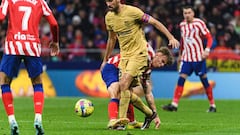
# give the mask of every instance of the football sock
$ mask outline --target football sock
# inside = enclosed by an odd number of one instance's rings
[[[37,114],[36,112],[34,121],[36,121],[41,122],[42,120],[42,114],[38,113]]]
[[[8,120],[10,124],[14,122],[16,123],[16,120],[14,115],[9,115],[8,118]]]
[[[114,98],[112,99],[111,99],[108,105],[108,112],[109,120],[116,119],[117,119],[118,115],[119,100],[119,99]]]
[[[119,118],[127,118],[127,112],[130,100],[130,96],[131,94],[129,90],[124,90],[126,91],[121,91],[121,96],[119,104]]]
[[[35,114],[38,113],[38,114],[42,114],[44,102],[44,96],[42,84],[35,84],[37,85],[33,85],[34,91],[34,96],[33,98],[34,102],[34,106]]]
[[[8,84],[3,84],[5,85],[1,85],[2,95],[2,99],[5,109],[6,112],[8,116],[10,115],[14,115],[14,111],[13,98],[10,88],[10,85]]]
[[[134,116],[134,108],[132,104],[133,103],[129,103],[129,105],[127,113],[127,118],[131,121],[129,122],[134,122],[135,121]]]
[[[211,106],[215,107],[215,104],[212,91],[212,87],[210,85],[207,89],[206,87],[206,94],[210,103]]]
[[[139,110],[142,112],[147,116],[151,116],[152,115],[152,111],[148,106],[144,104],[140,97],[139,98],[136,94],[132,93],[131,97],[131,101],[134,106]]]
[[[172,105],[175,105],[177,107],[179,101],[181,97],[183,92],[183,88],[185,80],[186,79],[180,76],[178,80],[178,83],[175,89],[174,95],[172,103]]]
[[[210,86],[207,78],[200,78],[203,85],[206,91],[206,94],[210,103],[211,106],[215,107],[215,104],[212,91],[212,87]]]

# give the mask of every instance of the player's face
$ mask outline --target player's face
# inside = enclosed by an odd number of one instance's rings
[[[117,12],[119,8],[120,0],[105,0],[106,3],[109,10],[115,12]]]
[[[161,52],[157,52],[155,56],[152,61],[152,67],[155,68],[164,67],[162,66],[166,65],[167,61],[167,56],[163,55]]]
[[[188,9],[183,9],[183,13],[184,19],[188,22],[192,22],[192,21],[194,17],[194,11],[190,8],[186,8]]]

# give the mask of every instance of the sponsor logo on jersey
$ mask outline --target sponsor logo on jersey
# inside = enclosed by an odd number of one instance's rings
[[[33,41],[37,39],[33,36],[35,35],[26,34],[22,34],[21,32],[16,33],[18,34],[14,34],[14,39],[17,40],[26,40],[30,41],[28,40]]]

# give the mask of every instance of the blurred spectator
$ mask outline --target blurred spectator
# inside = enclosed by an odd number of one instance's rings
[[[42,51],[41,54],[43,60],[44,60],[48,61],[52,58],[48,56],[50,56],[49,44],[51,40],[50,41],[49,35],[45,34],[47,35],[43,35],[41,38]]]
[[[67,29],[65,33],[68,41],[71,42],[73,42],[75,40],[74,35],[75,30],[73,26],[74,25],[69,24],[68,26],[67,24]],[[63,34],[63,33],[62,32],[62,34]]]
[[[153,30],[149,32],[148,37],[148,42],[153,48],[155,50],[159,49],[162,44],[162,37],[158,35],[160,34],[156,34],[158,33],[154,30]]]
[[[72,19],[74,15],[74,7],[73,3],[69,1],[70,2],[67,2],[66,6],[63,12],[66,20],[67,24],[71,24],[72,23]]]
[[[59,45],[62,51],[60,52],[59,56],[61,60],[61,61],[65,61],[68,60],[68,52],[67,47],[69,43],[68,42],[67,38],[65,34],[61,34],[63,35],[60,35],[60,44]]]
[[[217,34],[216,36],[217,32],[217,31],[214,25],[213,24],[210,28],[210,34],[211,32],[213,42],[212,45],[211,49],[214,49],[217,45],[218,43],[217,38]]]
[[[88,50],[86,54],[87,60],[88,62],[93,61],[101,61],[102,59],[100,52],[100,49],[99,49],[94,45],[93,40],[90,39],[87,41],[86,48]]]
[[[75,34],[75,38],[71,44],[67,47],[70,51],[71,50],[68,55],[68,60],[76,61],[85,60],[86,54],[86,50],[84,44],[83,46],[82,37],[83,39],[81,30],[76,30]]]
[[[240,14],[239,17],[236,17],[236,23],[234,27],[235,32],[239,35],[240,35]]]
[[[237,42],[235,45],[235,46],[234,50],[236,54],[240,55],[240,42]]]
[[[225,39],[222,35],[222,37],[219,37],[219,41],[218,44],[214,49],[214,51],[219,53],[222,54],[220,53],[225,53],[231,50],[230,46],[229,48],[228,45],[226,45]]]

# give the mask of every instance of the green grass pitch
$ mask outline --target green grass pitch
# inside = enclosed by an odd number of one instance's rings
[[[170,102],[170,99],[157,99],[156,102],[162,124],[159,130],[154,130],[154,123],[152,123],[150,129],[145,130],[135,129],[122,131],[108,130],[106,127],[108,121],[107,112],[107,104],[110,99],[89,98],[93,103],[95,108],[94,112],[90,117],[84,118],[79,117],[75,114],[74,109],[75,102],[81,97],[70,98],[65,96],[61,98],[58,97],[54,98],[46,98],[43,117],[43,124],[46,135],[240,135],[240,108],[239,110],[240,100],[216,100],[217,109],[217,113],[206,113],[208,106],[208,100],[185,99],[181,99],[179,106],[178,112],[166,112],[160,109],[161,106]],[[33,127],[33,122],[34,116],[32,98],[14,98],[15,112],[15,116],[18,122],[21,135],[35,135],[35,130]],[[2,103],[0,103],[0,135],[9,135],[10,133],[8,122]],[[144,115],[136,109],[135,111],[136,118],[139,122],[144,120]]]

